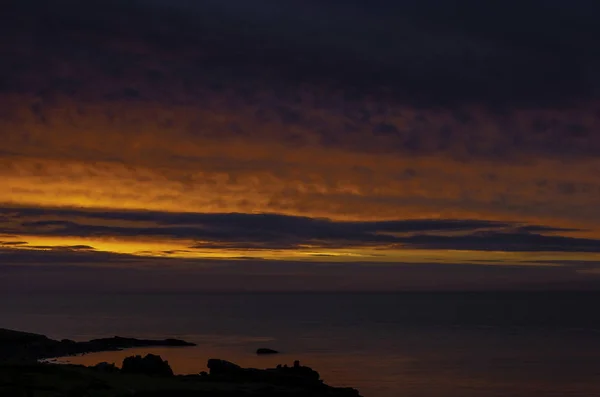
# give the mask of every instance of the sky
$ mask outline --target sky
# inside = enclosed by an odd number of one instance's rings
[[[588,289],[600,288],[600,26],[596,23],[597,1],[513,0],[493,3],[470,0],[339,1],[335,0],[137,0],[73,1],[9,0],[0,18],[0,266],[0,289],[15,291],[217,291],[313,291]]]

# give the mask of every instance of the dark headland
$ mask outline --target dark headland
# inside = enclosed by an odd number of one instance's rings
[[[152,340],[129,338],[125,338],[116,336],[111,338],[95,339],[84,342],[77,342],[66,339],[60,341],[51,339],[43,335],[5,329],[0,329],[0,360],[5,361],[18,362],[29,362],[33,360],[37,360],[56,357],[62,357],[90,353],[106,351],[115,351],[129,348],[142,347],[178,347],[195,346],[195,344],[176,339]]]
[[[233,363],[217,359],[209,359],[208,364],[209,372],[192,375],[174,375],[167,362],[154,355],[127,357],[120,368],[111,364],[103,363],[90,367],[75,365],[47,363],[38,361],[43,359],[95,352],[120,350],[135,347],[151,347],[162,346],[177,347],[194,346],[194,344],[178,339],[155,340],[115,337],[79,342],[68,340],[57,341],[42,335],[4,329],[0,329],[0,397],[123,397],[127,396],[144,397],[361,397],[357,390],[350,388],[337,388],[326,385],[320,378],[319,373],[296,362],[291,366],[285,365],[270,369],[243,368]]]

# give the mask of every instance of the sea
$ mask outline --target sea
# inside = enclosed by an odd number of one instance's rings
[[[167,359],[176,373],[184,374],[205,371],[208,358],[225,359],[247,367],[266,368],[281,364],[292,364],[295,359],[317,370],[328,385],[356,387],[364,397],[535,397],[600,396],[600,292],[402,292],[398,293],[175,293],[153,294],[0,294],[0,327],[40,333],[59,339],[85,340],[116,335],[143,338],[180,338],[199,344],[192,348],[152,348],[90,354],[68,358],[69,362],[89,365],[104,361],[120,364],[124,357],[133,354],[156,353]],[[255,350],[262,347],[276,349],[282,354],[271,356],[256,356]]]

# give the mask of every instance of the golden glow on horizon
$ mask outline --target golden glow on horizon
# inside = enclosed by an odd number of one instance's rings
[[[190,241],[171,241],[149,240],[81,238],[65,238],[38,236],[27,236],[28,244],[12,246],[5,246],[14,249],[27,249],[50,250],[52,246],[58,248],[65,247],[88,246],[99,252],[133,255],[139,257],[193,259],[221,259],[226,260],[249,259],[335,263],[345,263],[362,262],[388,264],[392,265],[396,263],[409,264],[445,263],[452,264],[462,263],[495,266],[517,265],[522,266],[560,266],[560,261],[600,261],[600,253],[554,252],[519,252],[429,249],[392,249],[364,248],[316,249],[312,248],[287,250],[209,249],[189,249]],[[5,242],[16,242],[21,240],[15,237],[2,239]]]
[[[600,189],[600,160],[589,158],[569,162],[548,158],[518,158],[499,167],[494,161],[475,158],[466,161],[446,154],[403,156],[393,153],[360,151],[321,146],[313,132],[299,126],[286,126],[278,122],[260,124],[252,116],[257,109],[221,110],[143,102],[87,103],[82,112],[75,111],[80,105],[67,98],[56,99],[61,105],[45,109],[46,123],[37,122],[26,105],[28,97],[13,96],[7,103],[15,115],[1,127],[23,133],[8,134],[2,148],[10,154],[0,157],[0,204],[39,207],[69,207],[103,210],[149,210],[171,212],[228,213],[274,213],[345,220],[429,219],[481,219],[526,223],[581,230],[567,234],[574,237],[600,238],[600,214],[594,189]],[[463,262],[487,264],[522,262],[526,260],[596,260],[597,254],[579,253],[501,252],[370,248],[361,246],[330,249],[303,248],[290,250],[188,249],[197,242],[166,237],[153,239],[113,238],[46,237],[16,236],[34,246],[89,245],[100,251],[144,256],[235,259],[244,258],[330,262],[364,262],[452,263]],[[230,120],[237,120],[257,136],[216,139]],[[305,136],[310,144],[291,145],[278,137],[285,127]],[[417,113],[415,109],[396,109],[391,121],[401,126]],[[430,117],[438,127],[451,122],[451,115],[444,113]],[[204,136],[189,130],[199,120],[203,121],[202,128],[212,132],[213,136]],[[342,125],[340,115],[326,115],[333,125]],[[175,120],[174,127],[163,127],[165,118]],[[486,124],[484,114],[478,122],[485,128],[498,128]],[[517,116],[525,120],[531,117],[525,113]],[[120,115],[111,120],[106,113]]]

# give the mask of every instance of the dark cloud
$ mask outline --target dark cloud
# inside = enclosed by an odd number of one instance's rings
[[[324,247],[343,247],[355,245],[377,245],[397,243],[401,241],[389,233],[405,233],[429,231],[467,231],[482,228],[494,228],[507,227],[504,223],[473,220],[409,220],[374,222],[336,222],[331,220],[268,214],[179,214],[148,212],[138,212],[107,213],[105,218],[100,212],[94,212],[90,218],[101,219],[154,222],[156,226],[125,227],[117,224],[109,226],[70,220],[50,220],[21,222],[18,230],[25,234],[57,236],[98,237],[108,237],[112,236],[127,237],[141,236],[146,237],[165,237],[179,239],[193,239],[203,242],[193,248],[266,249],[289,249],[308,244]],[[86,212],[75,212],[79,218],[86,218]],[[72,211],[58,210],[59,216],[63,216]]]
[[[465,160],[471,158],[502,159],[516,157],[595,157],[600,149],[600,119],[588,116],[597,111],[600,82],[600,53],[595,46],[600,30],[592,17],[600,6],[592,2],[504,1],[501,6],[467,0],[454,1],[451,8],[445,0],[352,2],[324,2],[257,0],[246,3],[232,0],[214,1],[89,1],[84,4],[73,0],[9,0],[0,22],[2,35],[13,38],[0,44],[0,88],[2,95],[30,95],[29,113],[34,121],[51,128],[66,96],[81,105],[67,119],[77,126],[89,104],[156,103],[166,106],[194,106],[216,113],[231,112],[221,126],[199,115],[190,119],[163,117],[153,123],[177,139],[276,141],[294,147],[316,144],[362,152],[414,154],[418,155],[442,153]],[[105,119],[114,129],[125,124],[128,132],[133,121],[119,111],[107,109]],[[425,112],[404,114],[398,109],[408,105]],[[526,118],[512,113],[516,109],[528,109],[533,113]],[[21,131],[24,142],[36,138],[31,132]],[[558,186],[564,194],[576,193],[571,186]],[[587,106],[586,115],[566,111]],[[15,113],[8,110],[0,119],[15,119]]]
[[[305,247],[324,248],[343,248],[364,246],[398,248],[536,252],[541,251],[574,252],[600,252],[600,240],[556,235],[578,231],[574,229],[481,220],[462,220],[440,219],[374,221],[344,221],[272,214],[218,213],[214,214],[150,212],[146,211],[90,211],[70,209],[32,208],[5,208],[0,211],[12,220],[0,225],[0,232],[26,235],[62,237],[81,237],[162,238],[198,241],[189,249],[269,250],[285,250]],[[62,250],[80,251],[91,250],[89,246],[58,247]],[[34,220],[40,217],[53,219]]]
[[[46,250],[63,252],[64,251],[92,251],[96,249],[92,246],[86,245],[50,245],[44,246],[32,245],[28,245],[27,248],[38,250]]]
[[[149,2],[93,1],[83,3],[70,0],[60,0],[50,3],[38,0],[9,1],[3,22],[4,29],[16,29],[20,24],[35,31],[34,44],[40,46],[38,56],[54,59],[69,52],[74,66],[83,62],[95,64],[114,79],[125,78],[134,70],[147,81],[144,88],[122,87],[106,94],[124,98],[147,98],[176,72],[188,83],[203,75],[210,78],[216,91],[232,80],[271,79],[276,81],[324,83],[331,87],[342,87],[349,98],[370,92],[417,103],[445,103],[461,101],[540,102],[590,98],[598,95],[598,75],[596,70],[600,56],[595,44],[600,32],[593,15],[599,10],[595,2],[506,1],[498,4],[461,0],[449,3],[442,0],[350,2],[264,1],[153,1]],[[15,90],[25,87],[25,78],[10,80],[19,70],[32,68],[19,57],[3,65],[4,87]],[[84,77],[45,74],[38,78],[76,93],[88,84]],[[100,40],[115,37],[141,45],[139,51],[113,50],[108,55]],[[162,62],[148,62],[148,47],[156,54],[178,54],[179,58],[166,71]],[[289,117],[297,121],[298,115],[289,113]],[[77,36],[73,32],[84,32],[87,36]],[[161,61],[160,55],[149,60]]]
[[[579,229],[575,229],[559,228],[546,226],[534,225],[528,225],[524,226],[519,226],[517,230],[520,232],[529,233],[541,233],[562,232],[573,232],[582,231]]]
[[[415,247],[434,249],[499,251],[530,252],[536,252],[540,251],[549,252],[600,252],[600,240],[560,236],[538,234],[526,232],[517,233],[503,232],[475,232],[467,235],[459,236],[419,235],[403,238],[403,242]]]
[[[0,263],[7,265],[24,264],[22,265],[51,264],[63,265],[82,264],[105,264],[131,262],[139,262],[143,259],[132,255],[95,251],[92,247],[70,246],[27,246],[18,248],[0,247]],[[0,265],[0,269],[4,268]]]
[[[25,241],[0,241],[0,246],[16,246],[29,244]]]
[[[5,207],[0,209],[0,214],[5,214],[7,219],[21,219],[29,217],[37,217],[82,218],[121,221],[145,222],[150,221],[162,226],[180,225],[225,225],[255,230],[266,229],[276,231],[294,230],[300,233],[304,231],[310,232],[319,229],[339,230],[344,227],[353,228],[362,231],[413,232],[424,231],[452,231],[485,228],[501,228],[511,226],[509,223],[481,220],[433,220],[435,219],[362,222],[335,222],[327,219],[273,214],[215,213],[182,213],[147,211],[112,211],[54,208],[16,207]],[[42,220],[28,223],[23,226],[45,227],[50,226],[68,226],[72,223],[67,220]]]
[[[578,269],[600,269],[600,261],[594,260],[525,260],[521,263],[542,264],[551,264],[563,266],[571,266]]]

